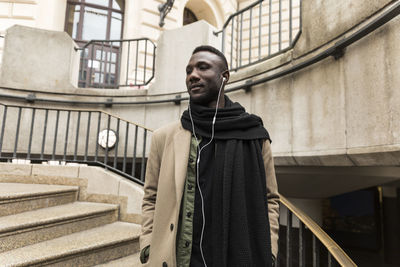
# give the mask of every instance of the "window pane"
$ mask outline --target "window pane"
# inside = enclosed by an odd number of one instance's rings
[[[105,10],[97,9],[95,8],[85,7],[84,17],[84,21],[82,37],[83,40],[104,39],[106,39],[107,21],[107,11]]]
[[[122,16],[120,13],[112,12],[111,24],[110,33],[110,39],[121,39],[122,20]]]
[[[123,0],[113,0],[112,7],[113,9],[122,10],[123,4]]]
[[[77,35],[79,23],[80,6],[78,5],[74,5],[70,4],[69,3],[67,19],[68,17],[67,24],[67,32],[73,39],[77,39]]]
[[[108,7],[109,5],[109,0],[85,0],[86,3],[89,3],[103,6]]]

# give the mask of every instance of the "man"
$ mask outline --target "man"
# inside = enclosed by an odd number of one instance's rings
[[[279,202],[269,136],[259,117],[247,113],[239,103],[234,103],[224,95],[224,85],[230,79],[227,62],[223,54],[212,46],[200,46],[195,49],[186,68],[186,83],[190,99],[189,107],[183,114],[180,121],[158,129],[153,134],[147,165],[142,212],[142,234],[140,238],[141,262],[148,266],[193,266],[221,267],[244,266],[273,266],[277,253]]]

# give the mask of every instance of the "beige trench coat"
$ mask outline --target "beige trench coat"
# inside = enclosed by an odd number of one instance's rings
[[[176,238],[180,205],[185,181],[190,148],[191,134],[190,132],[182,128],[180,121],[169,125],[155,131],[152,136],[150,151],[148,158],[146,173],[146,180],[144,188],[144,195],[142,207],[142,233],[140,237],[140,250],[150,244],[150,256],[148,262],[142,266],[161,267],[171,267],[176,266]],[[265,141],[262,151],[266,174],[269,215],[271,233],[272,253],[276,256],[278,251],[279,205],[279,199],[272,155],[269,141]]]

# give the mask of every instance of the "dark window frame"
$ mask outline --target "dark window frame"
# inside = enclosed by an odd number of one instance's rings
[[[86,3],[86,0],[67,0],[66,13],[64,26],[64,30],[68,33],[68,21],[69,17],[70,9],[75,7],[76,5],[80,5],[79,22],[80,22],[77,31],[76,38],[73,39],[81,46],[82,42],[85,43],[91,40],[86,40],[82,39],[82,32],[84,23],[84,13],[85,7],[89,7],[98,9],[107,10],[107,23],[106,36],[106,40],[110,40],[111,24],[111,19],[113,11],[121,14],[121,31],[120,35],[122,40],[124,24],[124,19],[125,1],[122,1],[121,11],[112,7],[113,0],[108,0],[108,6],[98,5],[91,3]],[[72,36],[72,31],[71,34]]]

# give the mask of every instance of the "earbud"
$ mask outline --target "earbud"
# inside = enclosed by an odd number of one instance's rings
[[[226,81],[226,77],[222,77],[223,83]]]

